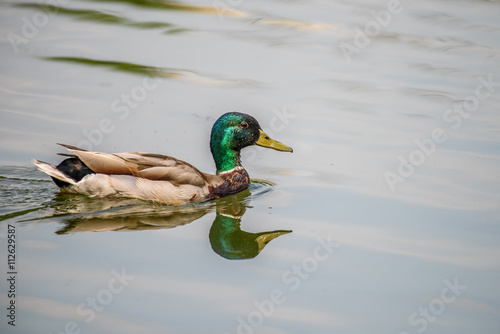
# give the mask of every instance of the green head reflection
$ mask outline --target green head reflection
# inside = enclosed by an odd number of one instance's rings
[[[227,259],[247,259],[256,257],[270,241],[284,234],[291,233],[291,230],[279,230],[264,232],[254,233],[242,231],[240,225],[242,216],[245,212],[246,208],[244,201],[235,201],[232,205],[222,204],[218,204],[217,209],[217,215],[210,230],[209,237],[212,248],[217,254]]]

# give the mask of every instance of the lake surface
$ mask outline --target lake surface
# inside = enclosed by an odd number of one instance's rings
[[[1,55],[0,122],[0,293],[1,333],[257,333],[274,334],[297,333],[500,333],[500,3],[496,1],[326,1],[261,1],[229,0],[149,1],[129,0],[87,1],[49,0],[0,2]],[[242,151],[243,163],[253,180],[250,190],[213,202],[178,208],[126,199],[98,199],[60,194],[50,178],[31,166],[31,158],[59,164],[62,143],[105,152],[139,151],[166,154],[190,162],[204,172],[215,172],[208,145],[213,120],[229,110],[251,113],[272,137],[294,148],[292,154],[252,147]]]

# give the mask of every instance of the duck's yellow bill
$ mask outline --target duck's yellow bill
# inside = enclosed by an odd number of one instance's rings
[[[279,151],[289,152],[293,152],[293,149],[281,143],[276,141],[268,136],[265,132],[260,129],[259,128],[260,134],[259,138],[255,144],[264,147],[273,149]]]
[[[293,232],[290,230],[279,230],[275,231],[265,232],[258,236],[255,240],[258,244],[259,252],[262,251],[265,246],[272,240],[282,235]]]

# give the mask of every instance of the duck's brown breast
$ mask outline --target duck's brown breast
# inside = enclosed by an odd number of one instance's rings
[[[250,180],[247,171],[242,167],[238,167],[226,172],[220,173],[217,175],[222,181],[219,185],[215,186],[209,186],[209,197],[222,197],[234,194],[239,192],[248,188]]]

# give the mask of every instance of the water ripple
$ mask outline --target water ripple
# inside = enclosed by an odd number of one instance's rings
[[[62,57],[56,56],[54,57],[46,57],[42,59],[51,61],[75,63],[88,66],[109,68],[113,70],[133,74],[147,75],[153,77],[180,79],[197,84],[216,85],[238,85],[249,86],[260,84],[256,81],[247,79],[231,79],[221,78],[210,75],[197,73],[191,70],[179,69],[174,68],[156,67],[126,62],[105,60],[77,57]]]
[[[97,10],[81,9],[66,8],[49,4],[29,3],[16,4],[17,7],[39,9],[49,13],[55,13],[74,17],[79,20],[103,23],[106,24],[117,24],[139,28],[148,29],[153,29],[164,28],[171,29],[175,27],[173,24],[162,22],[138,22],[109,12],[105,12]]]

